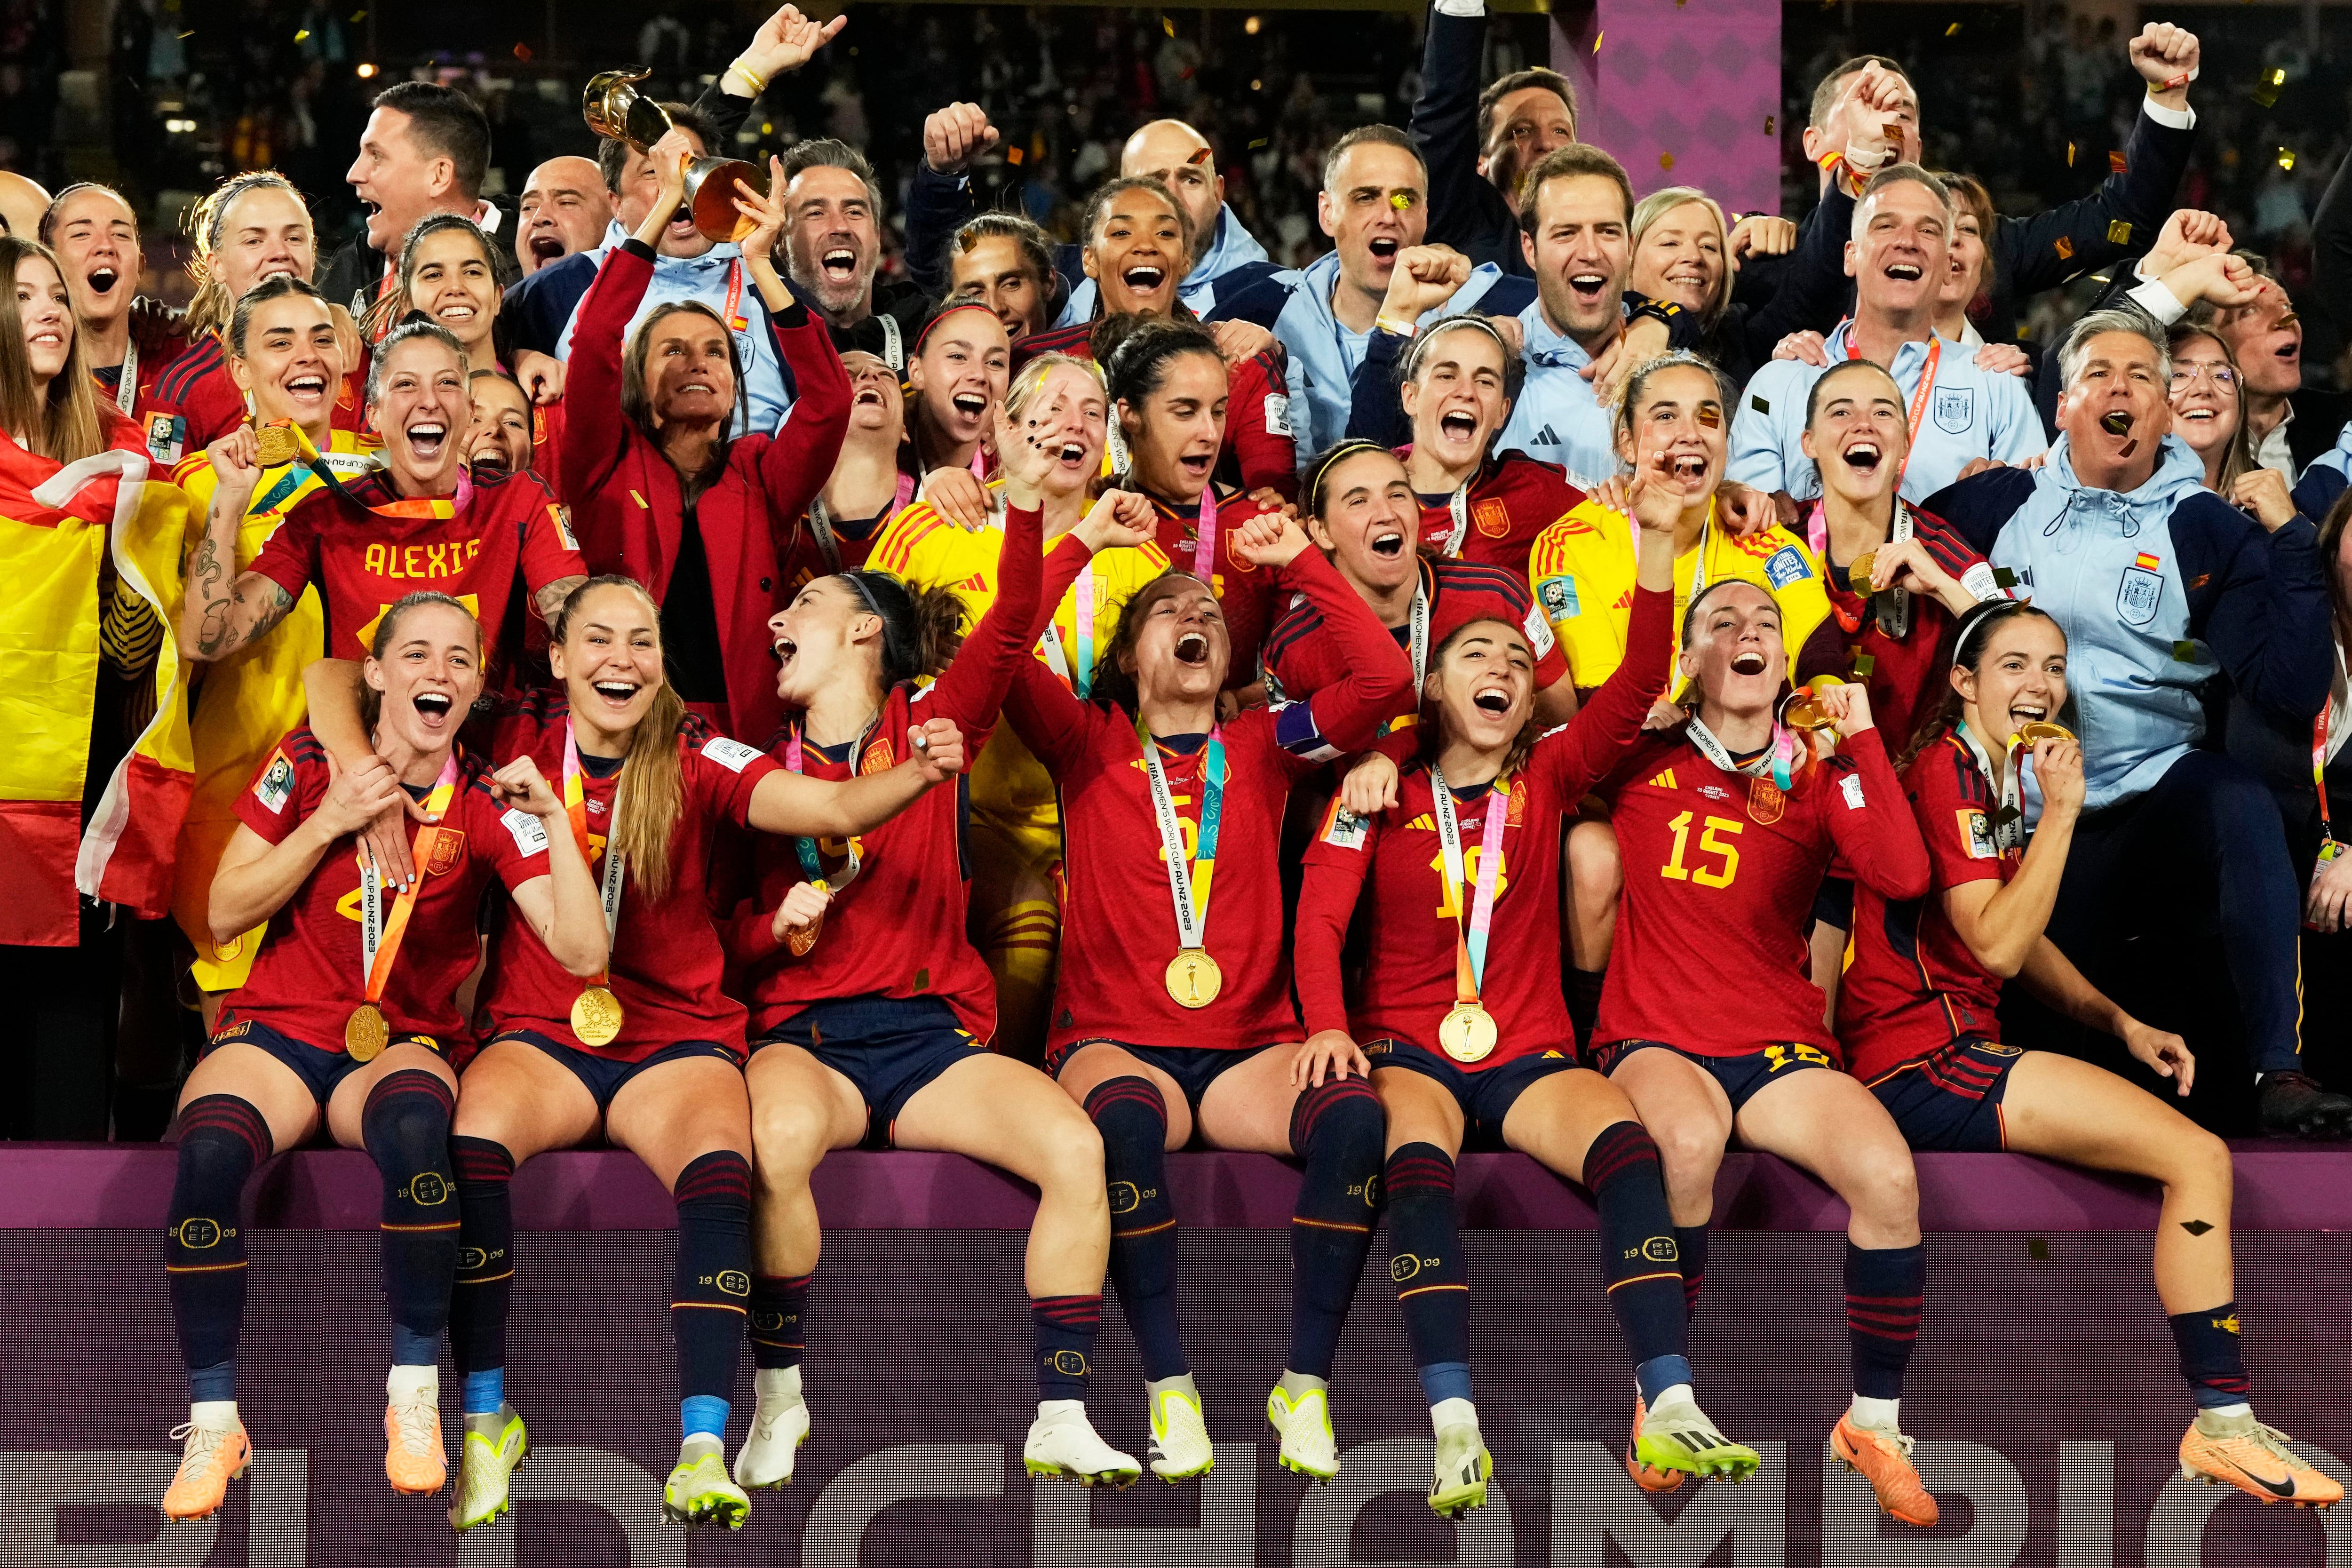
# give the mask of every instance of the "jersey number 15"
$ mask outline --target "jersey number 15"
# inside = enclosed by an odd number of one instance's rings
[[[1685,810],[1668,824],[1675,838],[1669,861],[1661,868],[1661,875],[1666,879],[1689,880],[1706,888],[1726,888],[1735,879],[1739,861],[1737,846],[1717,836],[1741,834],[1745,824],[1708,815],[1704,820],[1699,838],[1700,852],[1722,858],[1719,867],[1703,863],[1685,868],[1685,859],[1695,814]]]

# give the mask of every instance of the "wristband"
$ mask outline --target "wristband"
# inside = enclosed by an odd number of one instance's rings
[[[744,58],[739,57],[729,67],[721,80],[722,90],[729,90],[732,96],[757,99],[764,90],[768,81],[745,62]],[[730,91],[739,85],[745,90]]]
[[[2197,79],[2201,73],[2201,67],[2178,73],[2158,83],[2149,82],[2147,90],[2151,95],[2163,91],[2184,88]]]
[[[1400,320],[1384,314],[1376,315],[1375,330],[1410,339],[1417,335],[1418,326],[1416,322]]]

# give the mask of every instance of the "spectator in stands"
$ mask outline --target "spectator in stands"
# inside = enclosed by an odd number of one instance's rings
[[[2352,417],[2352,392],[2305,387],[2302,362],[2305,331],[2295,304],[2258,258],[2250,258],[2263,276],[2252,302],[2216,305],[2210,320],[2236,356],[2243,379],[2248,437],[2257,462],[2294,481],[2307,466],[2334,446]],[[2313,272],[2306,296],[2308,307],[2329,317],[2341,333],[2352,320],[2352,157],[2344,158],[2320,203],[2312,226]]]
[[[976,300],[992,310],[1003,324],[1009,343],[1048,330],[1059,317],[1064,285],[1054,266],[1052,241],[1043,229],[1028,219],[1010,214],[988,213],[974,216],[956,230],[950,244],[946,282],[947,298]]]
[[[1823,352],[1828,363],[1852,357],[1869,359],[1892,372],[1909,401],[1910,451],[1900,492],[1914,501],[1950,483],[1971,460],[1990,458],[2016,463],[2041,451],[2046,443],[2030,389],[2015,375],[1989,373],[1963,350],[1948,353],[1934,329],[1937,299],[1948,279],[1952,205],[1944,186],[1915,164],[1895,164],[1874,174],[1855,207],[1844,270],[1856,281],[1856,313],[1830,335]],[[1811,387],[1822,370],[1803,361],[1775,359],[1756,372],[1733,421],[1730,478],[1778,495],[1784,522],[1794,523],[1799,503],[1817,494],[1818,478],[1800,450]]]
[[[2281,725],[2305,725],[2327,697],[2330,607],[2309,521],[2244,514],[2204,489],[2204,463],[2168,430],[2168,361],[2160,333],[2139,311],[2096,311],[2078,321],[2062,349],[2061,438],[2039,469],[1993,468],[1931,497],[1925,505],[2057,615],[2067,638],[2078,731],[2097,737],[2083,818],[2049,927],[2050,939],[2104,994],[2127,1000],[2145,982],[2126,966],[2126,942],[2183,906],[2171,893],[2187,879],[2194,906],[2219,910],[2218,942],[2243,1011],[2262,1122],[2266,1131],[2332,1137],[2352,1123],[2352,1099],[2325,1090],[2300,1068],[2295,884],[2267,791],[2241,763],[2200,746],[2207,724],[2200,689],[2225,669],[2236,692]],[[2067,583],[2097,588],[2072,597],[2055,590]]]
[[[1493,264],[1507,274],[1536,276],[1540,267],[1519,241],[1527,228],[1523,205],[1534,198],[1525,178],[1546,158],[1576,141],[1578,110],[1574,89],[1566,77],[1546,68],[1528,68],[1480,85],[1487,31],[1484,0],[1433,0],[1424,46],[1421,94],[1413,107],[1408,129],[1423,153],[1431,195],[1428,238],[1461,249],[1476,265]]]
[[[366,213],[366,229],[328,262],[321,292],[346,305],[355,318],[367,316],[404,238],[415,226],[434,213],[447,212],[467,218],[487,233],[496,233],[510,216],[480,195],[491,152],[489,123],[473,100],[452,88],[428,82],[404,80],[377,94],[355,160],[344,177]]]
[[[40,239],[56,256],[73,298],[83,361],[118,410],[137,417],[163,370],[187,345],[179,314],[138,291],[143,279],[143,258],[137,213],[121,194],[105,184],[84,183],[65,187],[41,216]]]
[[[531,171],[522,194],[517,216],[513,254],[521,275],[527,276],[553,262],[600,245],[614,215],[612,197],[594,159],[566,154],[545,161]]]

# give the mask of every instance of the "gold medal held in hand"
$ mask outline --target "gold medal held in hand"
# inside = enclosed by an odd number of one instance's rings
[[[291,464],[300,456],[300,441],[290,420],[255,425],[258,465],[265,468]]]
[[[1184,1007],[1194,1009],[1205,1007],[1215,1000],[1222,989],[1223,978],[1221,969],[1213,958],[1202,949],[1184,949],[1169,963],[1164,980],[1171,998]]]
[[[587,986],[576,997],[571,1007],[570,1020],[575,1035],[584,1045],[597,1048],[611,1044],[621,1032],[625,1016],[623,1007],[609,986],[600,984]]]
[[[1849,567],[1847,574],[1849,586],[1855,595],[1867,598],[1874,592],[1872,579],[1875,563],[1875,551],[1869,551],[1858,555]]]
[[[1458,1003],[1443,1019],[1439,1032],[1440,1043],[1447,1057],[1465,1064],[1481,1061],[1495,1050],[1498,1037],[1497,1027],[1491,1015],[1477,1001]]]
[[[1791,696],[1783,707],[1780,721],[1790,729],[1808,733],[1834,730],[1837,721],[1817,700],[1817,693],[1829,687],[1845,684],[1831,677],[1816,677],[1808,688]]]
[[[2063,725],[2049,721],[2032,721],[2022,726],[2017,733],[2017,741],[2029,747],[2043,741],[2072,741],[2076,738],[2072,731]]]
[[[345,1029],[346,1052],[353,1061],[362,1064],[371,1062],[385,1049],[390,1038],[389,1025],[381,1008],[374,1002],[362,1002],[348,1017]]]

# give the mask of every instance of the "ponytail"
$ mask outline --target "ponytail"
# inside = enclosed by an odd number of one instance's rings
[[[666,679],[654,694],[646,715],[636,726],[618,777],[608,851],[626,857],[629,873],[647,899],[656,901],[667,895],[672,880],[671,840],[684,808],[683,766],[680,756],[680,736],[688,714],[684,702]],[[626,575],[606,574],[588,578],[571,590],[559,612],[551,635],[559,645],[566,641],[572,618],[589,594],[603,588],[622,588],[642,598],[659,630],[660,609],[642,584]]]

